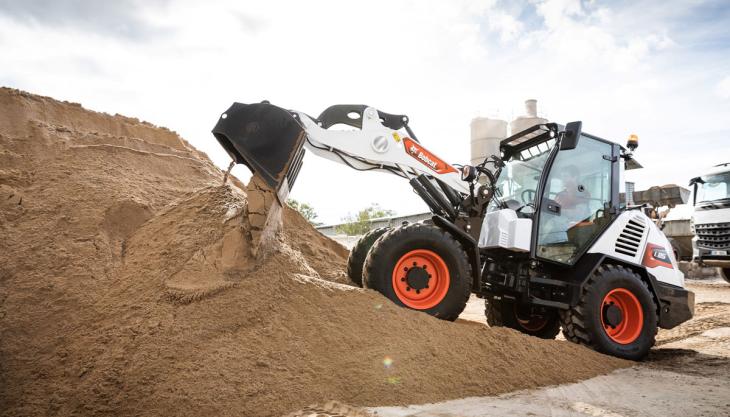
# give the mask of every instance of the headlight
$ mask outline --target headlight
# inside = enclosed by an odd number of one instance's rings
[[[461,178],[462,180],[467,182],[471,182],[475,179],[477,175],[477,171],[475,167],[473,166],[468,165],[464,165],[461,170]]]

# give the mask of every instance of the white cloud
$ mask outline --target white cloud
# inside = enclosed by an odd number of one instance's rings
[[[724,99],[730,99],[730,76],[726,76],[718,83],[716,87],[716,91],[717,95]]]
[[[693,25],[672,25],[672,19],[696,4],[667,7],[660,3],[626,3],[620,7],[573,1],[549,1],[521,4],[488,0],[462,1],[374,1],[362,3],[309,1],[249,2],[222,0],[204,3],[188,0],[165,2],[139,2],[126,18],[143,26],[148,35],[141,39],[78,26],[41,24],[7,15],[0,4],[0,83],[79,103],[96,110],[130,115],[174,128],[223,167],[228,159],[209,132],[218,115],[234,101],[253,102],[268,98],[275,104],[316,114],[331,104],[359,102],[376,106],[387,112],[407,113],[423,144],[451,162],[467,162],[470,118],[497,110],[507,119],[520,113],[523,98],[539,98],[541,110],[557,121],[583,120],[587,131],[620,141],[635,131],[643,140],[638,157],[648,168],[638,180],[640,187],[669,182],[685,183],[690,158],[696,165],[713,163],[715,154],[699,150],[693,143],[699,131],[726,128],[718,124],[730,110],[728,77],[730,63],[722,52],[707,51],[699,59],[693,46],[684,44]],[[384,174],[362,173],[309,155],[292,196],[314,204],[324,221],[333,221],[373,201],[404,214],[425,208],[404,180]],[[712,36],[711,30],[692,34],[693,39]],[[240,166],[233,171],[245,180],[248,172]]]

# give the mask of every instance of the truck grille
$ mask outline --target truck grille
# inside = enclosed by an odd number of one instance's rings
[[[700,247],[710,249],[730,249],[730,223],[710,223],[708,224],[695,224],[695,233],[697,236],[697,246]]]

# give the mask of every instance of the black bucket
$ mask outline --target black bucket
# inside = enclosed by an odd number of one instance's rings
[[[296,114],[276,106],[266,103],[248,104],[234,103],[221,117],[212,131],[215,137],[236,163],[243,164],[263,178],[271,188],[275,190],[280,197],[285,198],[291,188],[301,167],[304,151],[305,132],[299,123]]]

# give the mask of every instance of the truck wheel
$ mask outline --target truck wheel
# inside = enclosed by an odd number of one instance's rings
[[[363,269],[366,256],[376,240],[391,228],[383,227],[371,230],[360,238],[350,252],[347,264],[347,273],[352,282],[361,288],[363,285]]]
[[[434,226],[421,224],[411,224],[395,229],[379,238],[368,253],[365,263],[364,283],[366,288],[375,289],[398,305],[425,312],[433,316],[446,320],[455,320],[463,310],[470,295],[471,279],[471,270],[466,254],[459,243],[449,234],[443,230]]]
[[[679,246],[676,241],[672,238],[669,238],[668,240],[672,248],[672,251],[674,255],[676,262],[679,263],[682,258],[682,253]]]
[[[722,268],[721,270],[721,274],[723,278],[726,282],[730,283],[730,268]]]
[[[488,296],[485,299],[485,312],[487,323],[490,327],[498,326],[511,328],[519,331],[523,333],[545,339],[554,339],[560,331],[561,324],[557,311],[553,309],[538,313],[531,311],[529,306],[520,306],[515,301],[502,298],[497,298],[493,296]]]
[[[564,336],[570,341],[586,345],[600,352],[631,360],[639,360],[644,358],[654,344],[658,326],[657,309],[654,299],[648,287],[638,274],[623,266],[603,265],[584,284],[580,299],[577,305],[560,313]]]

